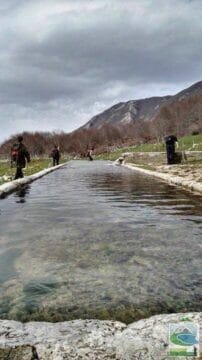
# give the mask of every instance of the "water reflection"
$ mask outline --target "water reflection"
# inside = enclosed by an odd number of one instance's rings
[[[167,184],[120,167],[109,166],[107,162],[90,162],[75,161],[68,166],[39,180],[31,185],[22,196],[14,195],[0,201],[1,212],[0,221],[0,268],[2,276],[0,278],[0,317],[24,320],[46,320],[55,321],[89,317],[94,318],[111,318],[129,322],[135,319],[157,313],[201,309],[201,260],[200,255],[201,231],[201,202],[199,198]],[[16,199],[26,199],[22,207]]]
[[[26,198],[28,195],[30,191],[30,185],[28,184],[23,186],[18,190],[16,191],[14,195],[16,199],[16,203],[22,203],[22,204],[26,202]]]
[[[96,174],[87,179],[87,186],[94,192],[93,196],[106,195],[106,200],[113,203],[118,206],[127,207],[138,205],[138,207],[143,206],[148,206],[155,207],[161,210],[161,212],[169,213],[170,210],[173,210],[172,215],[190,215],[197,216],[202,214],[202,196],[190,194],[184,190],[180,190],[176,187],[150,177],[145,177],[137,172],[134,176],[127,176],[123,171],[117,180],[117,175],[113,173],[109,174],[103,174],[98,178]],[[194,222],[199,220],[192,219]],[[201,217],[199,221],[201,223]]]

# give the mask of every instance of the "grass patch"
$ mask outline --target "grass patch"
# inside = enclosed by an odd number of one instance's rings
[[[182,151],[202,151],[202,134],[198,134],[200,135],[191,135],[183,137],[179,139],[179,150]]]
[[[52,160],[49,158],[45,158],[41,159],[34,159],[29,163],[25,169],[23,169],[24,176],[29,176],[42,170],[43,170],[52,166]],[[16,169],[15,167],[11,167],[11,165],[10,161],[8,161],[2,162],[4,161],[0,162],[0,185],[6,182],[10,181],[14,179]],[[65,158],[60,161],[60,163],[64,163],[69,160],[69,158]]]
[[[196,168],[198,165],[202,165],[202,159],[195,159],[191,160],[193,159],[188,159],[185,163],[185,164],[196,165]]]
[[[109,160],[114,161],[124,153],[127,152],[165,152],[166,150],[165,143],[161,142],[157,143],[149,144],[136,145],[127,147],[123,147],[115,150],[113,151],[106,152],[95,156],[96,159]],[[202,151],[202,134],[198,134],[200,135],[191,135],[183,137],[178,139],[178,143],[179,145],[177,150],[180,151]]]

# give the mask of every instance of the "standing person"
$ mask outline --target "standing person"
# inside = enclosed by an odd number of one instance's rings
[[[60,153],[58,147],[55,145],[51,153],[51,154],[53,161],[53,166],[58,165],[59,165],[60,155]]]
[[[18,143],[15,143],[12,148],[11,151],[11,164],[15,164],[16,168],[15,178],[14,179],[22,178],[24,177],[23,170],[21,169],[25,168],[26,164],[26,162],[30,163],[30,155],[27,149],[23,143],[23,138],[22,136],[18,136],[17,141],[18,139]]]
[[[166,146],[167,158],[167,164],[174,164],[175,162],[175,144],[176,142],[178,147],[178,140],[176,136],[174,135],[169,135],[171,136],[166,136],[165,139]]]
[[[93,161],[93,156],[92,158],[93,153],[93,149],[89,149],[87,153],[87,157],[88,157],[90,161]]]

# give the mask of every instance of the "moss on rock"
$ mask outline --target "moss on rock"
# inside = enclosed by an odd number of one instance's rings
[[[4,348],[6,349],[0,348],[0,360],[20,360],[24,359],[29,360],[35,360],[39,359],[34,347],[28,345],[24,345],[22,346],[18,346],[14,348]]]

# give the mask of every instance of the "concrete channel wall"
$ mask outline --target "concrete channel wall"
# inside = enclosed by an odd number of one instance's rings
[[[145,169],[143,166],[146,165],[150,165],[154,166],[163,164],[167,164],[165,152],[133,152],[129,153],[123,153],[122,156],[115,161],[115,165],[122,165],[128,168],[142,173],[146,175],[157,177],[171,184],[183,187],[183,188],[202,194],[202,183],[192,180],[184,178],[180,176],[174,176],[174,175],[152,170]],[[188,163],[186,164],[186,160],[202,160],[202,151],[185,151],[187,152],[181,153],[183,162],[182,165],[187,165],[188,167]]]
[[[157,171],[153,171],[142,168],[129,163],[124,164],[122,165],[128,168],[142,173],[146,175],[153,176],[161,179],[171,184],[183,187],[184,188],[189,190],[199,192],[197,193],[202,193],[202,184],[198,182],[194,181],[187,180],[179,176],[175,176],[168,174],[162,173]]]
[[[0,198],[4,197],[8,194],[18,189],[22,186],[26,184],[28,184],[58,169],[59,169],[67,164],[68,163],[62,163],[64,164],[56,165],[58,166],[48,168],[29,176],[25,176],[24,178],[20,179],[5,183],[4,184],[0,186]]]

